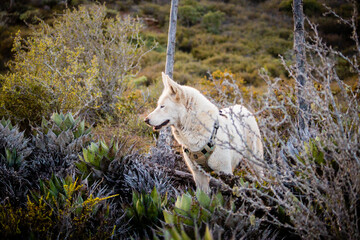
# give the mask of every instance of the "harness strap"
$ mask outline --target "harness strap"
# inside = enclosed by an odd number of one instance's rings
[[[189,158],[192,162],[201,166],[204,170],[208,172],[212,171],[212,170],[208,164],[208,160],[211,155],[214,151],[216,146],[215,144],[215,140],[217,132],[219,127],[219,123],[216,119],[213,129],[212,134],[208,143],[201,149],[199,151],[193,152],[183,146],[183,151]]]

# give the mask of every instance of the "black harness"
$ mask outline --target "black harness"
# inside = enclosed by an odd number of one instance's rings
[[[183,146],[183,151],[189,158],[194,164],[197,164],[201,166],[205,171],[209,172],[213,171],[212,170],[208,164],[208,160],[213,152],[214,152],[216,146],[215,144],[215,140],[217,132],[219,128],[219,122],[217,119],[214,124],[212,133],[209,141],[201,150],[194,152],[191,151]]]

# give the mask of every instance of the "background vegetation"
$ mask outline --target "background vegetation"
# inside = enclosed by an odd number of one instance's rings
[[[304,10],[310,20],[307,24],[307,48],[309,83],[305,97],[312,107],[310,135],[306,141],[298,136],[296,115],[298,111],[294,80],[292,41],[293,31],[290,0],[226,1],[180,0],[174,75],[176,82],[197,87],[219,106],[226,106],[235,102],[244,104],[256,112],[266,148],[266,176],[263,180],[254,178],[247,169],[239,168],[235,176],[211,175],[212,196],[194,190],[194,185],[175,144],[174,151],[165,151],[154,143],[156,134],[142,122],[143,116],[153,108],[162,89],[159,72],[164,71],[169,9],[169,1],[106,1],[106,5],[89,1],[16,1],[8,1],[0,7],[0,115],[3,119],[0,124],[0,235],[8,239],[86,239],[128,238],[181,239],[274,239],[278,238],[297,239],[358,239],[360,235],[359,88],[358,15],[359,6],[350,2],[304,0]],[[322,3],[332,7],[336,13],[322,14],[329,11]]]

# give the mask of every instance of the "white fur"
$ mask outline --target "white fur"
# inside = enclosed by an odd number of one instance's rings
[[[162,72],[164,87],[163,92],[159,99],[157,108],[147,116],[146,121],[149,125],[160,128],[164,122],[170,121],[165,125],[170,125],[174,136],[177,141],[191,151],[198,151],[204,147],[210,139],[215,120],[218,119],[220,127],[215,140],[216,144],[215,150],[208,160],[208,165],[216,172],[223,172],[231,175],[239,163],[246,164],[249,169],[253,170],[253,173],[259,176],[263,175],[263,169],[257,163],[262,162],[263,158],[263,147],[260,136],[260,132],[254,116],[244,106],[238,105],[220,110],[223,114],[219,114],[219,109],[197,90],[191,87],[179,85]],[[208,177],[198,169],[185,153],[184,155],[185,161],[193,175],[197,187],[206,192],[210,191]]]

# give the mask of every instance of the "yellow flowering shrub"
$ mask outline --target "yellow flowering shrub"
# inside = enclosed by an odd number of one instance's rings
[[[230,102],[230,103],[239,101],[239,97],[246,99],[250,97],[250,93],[249,89],[245,85],[244,79],[226,69],[224,71],[218,70],[214,71],[209,78],[203,78],[201,82],[202,86],[201,86],[204,93],[212,98],[218,102],[223,103]]]
[[[15,209],[9,204],[3,204],[5,205],[0,205],[0,235],[6,238],[8,238],[14,235],[20,234],[21,233],[20,228],[20,224],[23,214],[22,209]]]
[[[43,115],[50,115],[53,111],[63,112],[70,111],[77,112],[90,103],[95,106],[96,100],[102,95],[96,85],[96,80],[98,73],[98,65],[95,55],[90,64],[85,64],[81,59],[81,54],[85,51],[84,48],[79,48],[71,49],[66,47],[64,40],[59,37],[55,37],[31,38],[26,41],[26,48],[23,47],[23,40],[18,33],[15,39],[13,50],[15,53],[15,60],[9,65],[10,69],[10,73],[2,76],[3,82],[0,98],[0,106],[5,109],[7,114],[21,120],[25,118],[35,121],[40,121]]]
[[[39,199],[38,203],[31,201],[29,197],[25,208],[15,208],[9,203],[0,206],[0,235],[6,239],[14,239],[12,238],[20,239],[20,236],[24,237],[31,233],[31,235],[40,239],[46,239],[50,237],[49,229],[53,229],[54,225],[53,210],[47,205],[43,197]]]
[[[72,112],[78,115],[90,117],[94,120],[100,116],[113,115],[114,111],[113,106],[122,95],[128,88],[128,75],[135,74],[139,68],[138,62],[146,52],[145,43],[139,35],[142,25],[136,18],[118,16],[111,18],[107,17],[107,11],[105,5],[96,4],[85,6],[80,6],[76,9],[67,9],[64,14],[56,18],[51,25],[41,21],[37,26],[33,27],[31,35],[26,40],[17,34],[13,44],[14,60],[9,63],[9,72],[0,76],[0,115],[5,115],[20,120],[27,119],[38,124],[42,115],[49,116],[53,112]]]

